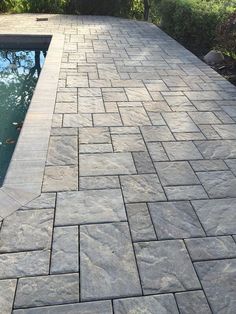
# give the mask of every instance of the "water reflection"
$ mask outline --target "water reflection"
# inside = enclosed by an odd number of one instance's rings
[[[0,50],[0,186],[2,183],[12,155],[27,111],[29,105],[46,56],[46,51],[35,50],[33,51],[25,50],[21,51],[5,50]]]

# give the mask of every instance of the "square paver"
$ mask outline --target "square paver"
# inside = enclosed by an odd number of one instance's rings
[[[221,235],[236,234],[236,223],[235,225],[236,217],[236,199],[232,198],[233,199],[227,199],[204,200],[194,201],[192,203],[201,222],[208,236]]]
[[[71,225],[88,223],[121,221],[127,220],[126,216],[122,197],[120,189],[111,189],[109,190],[89,190],[65,193],[59,193],[58,195],[56,212],[55,223],[57,225],[64,225],[66,224]]]
[[[136,126],[147,125],[151,125],[151,122],[146,112],[143,108],[139,107],[133,108],[135,107],[125,107],[127,108],[122,107],[121,109],[120,107],[120,112],[122,119],[123,122],[125,126]]]
[[[155,294],[167,292],[174,292],[197,289],[201,287],[186,249],[182,241],[178,240],[170,240],[168,241],[162,241],[142,242],[134,244],[135,248],[136,256],[141,278],[142,286],[144,294]]]
[[[33,307],[58,304],[79,302],[79,274],[66,274],[64,275],[58,275],[42,276],[26,278],[21,278],[18,284],[15,302],[14,304],[15,308],[22,308]]]
[[[198,128],[186,112],[175,112],[167,113],[167,112],[162,114],[171,131],[174,132],[199,132],[199,130]]]
[[[127,135],[112,135],[112,140],[115,153],[116,152],[120,152],[139,151],[146,151],[146,147],[142,137],[140,134],[129,134]]]
[[[163,145],[167,153],[170,160],[191,160],[200,159],[204,158],[202,156],[194,144],[190,141],[188,142],[181,141],[177,142],[163,142]]]
[[[92,154],[80,155],[80,175],[83,176],[111,175],[115,175],[128,174],[136,173],[136,171],[131,153],[108,153],[104,154]]]
[[[44,249],[49,249],[51,245],[51,236],[53,223],[54,213],[54,209],[45,209],[43,210],[35,210],[17,211],[10,216],[5,219],[2,226],[1,230],[0,243],[0,252],[13,252]]]
[[[105,112],[103,101],[102,97],[79,97],[78,102],[78,112],[83,113],[96,113]]]
[[[111,141],[109,132],[108,127],[94,127],[92,128],[81,128],[79,131],[79,140],[80,144],[109,144]]]
[[[137,88],[133,88],[133,87],[131,88],[125,88],[126,93],[129,101],[151,101],[151,98],[146,88],[140,88],[142,87]]]
[[[141,130],[145,141],[148,142],[169,141],[171,141],[175,139],[167,126],[143,126],[145,127],[141,127]]]
[[[158,239],[165,239],[186,238],[200,236],[198,237],[205,236],[205,233],[202,228],[198,218],[195,213],[190,203],[186,201],[181,201],[177,202],[168,202],[150,203],[149,206],[151,216],[157,233]]]
[[[136,202],[148,202],[165,200],[166,199],[165,195],[158,178],[156,174],[145,174],[141,175],[135,175],[121,176],[121,186],[123,191],[125,202],[129,203]]]
[[[209,302],[214,313],[218,313],[225,314],[223,313],[231,314],[235,314],[236,302],[236,259],[224,259],[226,260],[212,261],[200,262],[196,262],[195,265],[197,272]]]
[[[81,281],[81,297],[82,301],[97,300],[99,299],[138,295],[141,295],[141,288],[133,250],[129,231],[127,223],[117,223],[113,224],[104,224],[85,226],[81,226],[80,239]]]
[[[169,294],[165,294],[167,295],[149,296],[139,297],[114,300],[114,313],[117,314],[130,314],[135,313],[139,314],[143,313],[154,314],[167,314],[165,313],[172,314],[179,314],[175,300],[173,295]]]
[[[188,162],[183,161],[179,161],[177,162],[161,162],[155,163],[155,166],[161,182],[163,186],[185,185],[191,185],[200,184],[200,183],[197,177]]]

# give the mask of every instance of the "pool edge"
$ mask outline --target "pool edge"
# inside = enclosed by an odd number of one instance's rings
[[[52,121],[56,98],[59,76],[65,37],[63,34],[53,33],[40,34],[36,33],[18,34],[3,32],[0,35],[31,36],[52,36],[46,59],[39,78],[27,113],[25,119],[23,127],[16,146],[2,187],[0,189],[0,221],[21,207],[25,205],[40,195],[41,193],[42,184],[48,149],[48,145],[51,129]]]

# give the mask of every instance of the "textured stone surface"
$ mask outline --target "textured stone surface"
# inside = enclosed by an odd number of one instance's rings
[[[55,223],[57,225],[64,225],[65,223],[71,225],[78,224],[102,222],[109,222],[127,220],[126,216],[121,193],[120,189],[112,189],[110,190],[92,190],[72,192],[63,193],[59,193],[58,196],[56,212]]]
[[[214,141],[205,141],[195,142],[196,145],[204,157],[204,158],[209,159],[219,159],[236,158],[236,141],[234,140],[216,140]]]
[[[147,143],[147,147],[151,157],[153,161],[167,161],[169,160],[165,151],[161,143],[157,142],[153,142],[151,143]]]
[[[216,259],[229,258],[236,257],[236,244],[231,236],[222,236],[220,237],[210,237],[204,238],[186,239],[185,242],[192,260],[195,261],[207,260]]]
[[[131,231],[132,238],[134,242],[141,241],[156,240],[156,236],[149,213],[147,206],[145,203],[139,203],[135,204],[130,204],[126,205],[126,208],[129,222]]]
[[[236,306],[236,259],[224,259],[226,260],[215,261],[199,262],[195,263],[195,266],[200,279],[207,297],[211,306],[213,312],[223,314],[227,313],[230,314],[234,314]]]
[[[16,286],[17,281],[15,280],[0,280],[0,297],[1,313],[6,314],[11,313],[12,309],[12,304],[13,304]]]
[[[236,215],[236,199],[232,198],[233,199],[227,199],[205,200],[193,201],[192,203],[201,222],[208,236],[234,234],[236,233],[236,227],[235,223]]]
[[[157,233],[158,239],[163,239],[184,238],[200,236],[206,236],[195,213],[190,203],[185,201],[180,201],[178,202],[170,202],[150,203],[149,206],[151,216]]]
[[[168,200],[190,200],[203,199],[207,199],[208,197],[205,191],[202,186],[198,185],[192,186],[175,186],[165,187],[164,189],[166,193]]]
[[[81,270],[81,297],[82,301],[126,296],[141,295],[141,289],[133,251],[127,223],[117,223],[115,224],[103,224],[87,226],[81,226],[81,242],[80,246]]]
[[[122,176],[121,179],[121,186],[123,191],[125,202],[129,203],[136,202],[146,202],[157,201],[166,200],[165,195],[161,186],[158,179],[157,175],[153,174],[145,175],[138,175]]]
[[[175,294],[178,305],[179,311],[180,309],[180,314],[190,314],[188,313],[195,314],[210,314],[212,313],[209,306],[205,296],[203,292],[201,291],[191,291],[187,292],[179,293]]]
[[[144,294],[151,294],[167,292],[175,292],[193,289],[199,289],[200,285],[188,254],[182,241],[174,241],[146,242],[135,243],[135,250]]]
[[[99,144],[103,143],[103,144],[111,142],[110,137],[109,131],[107,127],[96,127],[92,128],[81,128],[79,132],[79,142],[82,144]]]
[[[195,146],[191,141],[187,142],[164,142],[163,145],[167,153],[170,160],[189,160],[202,159],[202,157],[200,153]]]
[[[42,193],[40,196],[28,203],[24,206],[23,205],[22,209],[35,209],[33,208],[40,209],[44,209],[53,208],[55,207],[55,203],[56,195],[55,193]]]
[[[113,189],[120,188],[120,185],[118,176],[95,176],[93,177],[80,177],[80,183],[79,181],[80,190],[84,190],[103,189]]]
[[[79,260],[78,262],[79,254],[78,249],[79,245],[78,232],[78,226],[70,226],[68,227],[58,227],[54,228],[53,239],[52,249],[51,264],[51,273],[62,273],[77,272],[79,268]]]
[[[163,186],[185,185],[189,185],[200,184],[200,183],[198,179],[192,169],[188,163],[188,162],[181,161],[179,162],[161,162],[155,163],[155,166],[161,182]]]
[[[95,302],[77,303],[72,304],[60,305],[43,307],[27,309],[22,309],[16,310],[12,313],[17,314],[43,314],[47,313],[54,314],[66,314],[64,313],[71,314],[99,314],[97,313],[106,314],[112,314],[112,306],[110,301],[99,301]]]
[[[150,142],[165,141],[170,141],[175,139],[167,126],[142,126],[141,129],[144,139],[146,142]]]
[[[187,113],[183,112],[174,112],[172,113],[163,113],[163,116],[171,131],[174,132],[199,132],[199,130],[198,128],[188,115]]]
[[[51,237],[53,222],[54,210],[50,209],[45,209],[43,210],[36,210],[18,211],[14,213],[10,216],[4,220],[0,235],[0,252],[12,252],[32,250],[45,249],[49,249],[51,245]]]
[[[98,154],[80,155],[80,176],[101,175],[110,175],[125,174],[129,174],[136,173],[134,163],[132,157],[130,153],[109,153],[105,154]]]
[[[0,279],[11,278],[15,278],[27,276],[44,275],[48,274],[49,265],[50,253],[49,251],[32,251],[30,252],[20,252],[16,253],[0,254]]]
[[[112,138],[113,145],[115,153],[116,152],[120,152],[139,151],[145,151],[146,149],[146,147],[142,137],[140,134],[130,134],[128,135],[113,135]]]
[[[50,165],[71,165],[77,163],[77,156],[78,152],[77,143],[77,137],[75,136],[52,136],[50,139],[49,147],[48,151],[47,164]]]
[[[131,155],[133,155],[135,166],[137,170],[138,174],[144,174],[151,173],[155,173],[155,169],[152,161],[148,153],[146,152],[135,152]]]
[[[178,314],[178,311],[174,297],[170,294],[165,294],[167,295],[151,296],[146,296],[142,297],[130,298],[119,300],[114,300],[114,313],[117,314],[144,314],[142,313],[154,314],[158,313],[159,314]]]
[[[229,171],[213,171],[211,172],[200,172],[199,171],[198,176],[202,184],[205,188],[208,194],[211,198],[232,197],[236,197],[236,177]]]
[[[14,304],[15,308],[22,308],[33,307],[58,304],[78,302],[79,300],[79,274],[67,274],[65,275],[60,275],[42,276],[26,278],[21,278],[18,284],[15,302]]]

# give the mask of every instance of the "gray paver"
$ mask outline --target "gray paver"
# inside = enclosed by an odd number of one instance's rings
[[[189,186],[185,185],[183,186],[172,186],[164,187],[164,189],[167,195],[168,200],[191,200],[202,199],[206,199],[209,197],[208,196],[205,191],[201,185],[191,185]]]
[[[185,185],[189,185],[200,184],[200,183],[197,177],[192,169],[188,163],[188,162],[183,161],[179,161],[177,162],[161,162],[155,163],[155,166],[161,182],[163,186]]]
[[[55,193],[42,193],[40,196],[28,203],[24,206],[23,205],[22,209],[35,209],[33,208],[40,209],[44,209],[53,208],[55,207],[55,203],[56,195]]]
[[[199,130],[198,128],[188,115],[187,113],[183,112],[174,112],[172,113],[163,113],[163,116],[169,127],[172,132],[199,132]]]
[[[105,222],[109,222],[127,220],[126,216],[121,193],[120,189],[111,189],[109,190],[88,190],[72,192],[59,193],[58,195],[55,222],[56,225],[64,225],[66,224],[71,225],[88,223]]]
[[[153,161],[165,161],[169,160],[161,143],[157,142],[150,142],[152,143],[147,143],[147,147],[151,157]]]
[[[79,131],[79,140],[80,144],[107,144],[111,142],[108,127],[93,127],[89,128],[81,128]]]
[[[142,313],[154,314],[158,313],[159,314],[178,314],[178,311],[174,297],[170,294],[164,294],[166,295],[148,296],[140,297],[123,299],[119,300],[114,300],[114,313],[117,314],[144,314]]]
[[[26,278],[21,278],[18,283],[16,297],[14,305],[15,308],[22,308],[42,306],[59,304],[68,303],[79,302],[79,274],[66,274],[64,275],[58,275],[42,276]]]
[[[14,314],[32,314],[30,313],[37,314],[63,314],[67,313],[68,314],[99,314],[97,313],[106,314],[112,314],[112,306],[110,301],[98,301],[96,302],[76,303],[72,304],[60,305],[43,307],[26,309],[21,309],[13,311]]]
[[[115,189],[120,188],[120,185],[118,176],[95,176],[91,177],[80,177],[80,181],[79,186],[80,186],[80,190],[84,190],[103,189]]]
[[[156,236],[149,213],[147,206],[145,203],[137,203],[135,204],[127,204],[126,207],[129,222],[131,231],[132,238],[134,242],[141,241],[156,240]]]
[[[187,142],[183,142],[179,141],[180,142],[163,142],[163,145],[165,149],[170,160],[192,160],[201,159],[203,158],[199,151],[197,149],[195,145],[191,141]]]
[[[178,240],[168,240],[170,241],[146,242],[135,243],[135,250],[144,294],[151,294],[167,292],[175,292],[196,289],[200,289],[200,284],[198,280],[192,264],[185,247],[182,241]]]
[[[158,201],[165,200],[166,198],[163,190],[158,178],[156,174],[144,174],[142,175],[137,175],[121,176],[121,186],[123,191],[125,202],[129,203],[136,202],[145,202]]]
[[[233,199],[227,199],[203,200],[193,201],[192,203],[203,226],[208,236],[235,234],[236,232],[236,227],[235,223],[236,215],[236,199],[232,198]]]
[[[150,203],[149,206],[151,216],[157,233],[158,239],[167,239],[184,238],[200,236],[206,236],[195,213],[192,207],[189,202],[185,201],[180,201],[178,202],[168,202]]]
[[[212,308],[213,312],[223,314],[227,313],[230,314],[234,314],[236,306],[236,259],[226,259],[218,261],[196,262],[195,266],[200,279],[204,290]]]
[[[131,107],[123,108],[124,107],[120,108],[120,112],[122,119],[123,122],[125,126],[136,126],[147,125],[151,125],[151,123],[148,116],[146,112],[143,108],[136,107],[136,108]]]
[[[133,155],[135,166],[137,170],[138,174],[142,174],[155,173],[155,169],[151,159],[148,153],[146,152],[135,152],[131,155]]]
[[[112,140],[115,153],[116,152],[121,152],[140,151],[146,151],[146,147],[142,137],[140,134],[129,134],[127,135],[112,135]]]
[[[180,314],[190,314],[188,313],[195,314],[210,314],[212,313],[209,306],[205,296],[203,292],[201,291],[191,291],[187,292],[179,293],[175,294],[178,305],[179,311],[180,309]]]
[[[236,244],[232,238],[233,237],[227,236],[222,236],[220,237],[210,237],[204,238],[186,239],[185,242],[192,260],[194,261],[209,260],[214,259],[229,258],[236,257]]]
[[[117,223],[115,224],[103,224],[87,226],[81,226],[80,238],[81,238],[80,246],[81,270],[81,297],[82,301],[126,296],[141,295],[141,289],[132,246],[127,223]]]
[[[211,141],[200,141],[195,142],[196,145],[204,157],[204,158],[209,159],[219,159],[236,158],[236,141],[234,140],[213,140]]]
[[[175,140],[174,139],[174,138],[167,126],[144,126],[140,128],[143,134],[144,140],[147,142],[167,141]]]
[[[11,280],[0,280],[0,297],[1,313],[5,314],[10,313],[11,313],[12,309],[12,306],[14,299],[15,292],[17,281],[13,279]]]
[[[78,245],[78,226],[70,226],[68,227],[58,227],[54,228],[53,237],[52,251],[51,262],[51,273],[61,273],[78,272],[79,265],[78,256],[79,258]]]
[[[14,253],[0,254],[0,279],[15,278],[27,276],[44,275],[48,274],[49,265],[50,251],[32,251],[30,252],[22,252]]]
[[[53,223],[54,211],[53,209],[36,210],[18,211],[14,213],[10,216],[5,219],[2,226],[1,230],[0,243],[0,252],[12,252],[32,250],[45,249],[49,249],[51,245],[51,236]]]
[[[137,173],[136,171],[131,153],[108,153],[104,154],[94,154],[80,155],[80,175],[83,176],[112,175],[129,174]]]

